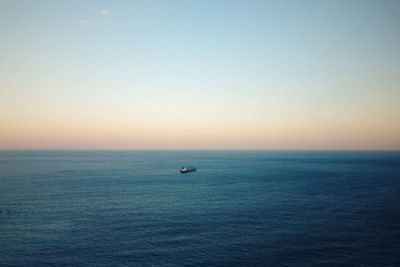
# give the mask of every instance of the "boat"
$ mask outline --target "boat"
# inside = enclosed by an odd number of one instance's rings
[[[182,168],[181,166],[180,172],[183,173],[192,172],[196,171],[196,168],[194,167],[187,167],[183,166]]]

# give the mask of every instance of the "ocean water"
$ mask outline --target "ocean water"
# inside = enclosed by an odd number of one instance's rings
[[[0,151],[0,266],[400,266],[400,152],[316,152],[285,151]],[[192,165],[198,168],[197,172],[180,174],[178,170],[182,165]]]

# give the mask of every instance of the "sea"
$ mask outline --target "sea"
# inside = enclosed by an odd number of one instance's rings
[[[0,266],[363,266],[400,266],[400,152],[380,151],[279,151],[145,150],[141,151],[121,150],[1,150],[0,155]],[[196,172],[181,174],[178,169],[183,166],[195,166]]]

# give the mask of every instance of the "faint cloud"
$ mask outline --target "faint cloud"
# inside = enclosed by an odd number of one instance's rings
[[[80,21],[81,24],[86,25],[90,24],[91,23],[90,20],[89,20],[84,19]]]
[[[104,16],[108,16],[110,13],[110,11],[108,9],[104,8],[103,8],[100,13]]]
[[[93,18],[85,19],[81,19],[80,22],[80,24],[85,25],[93,25],[99,23],[100,18],[99,17],[95,17]],[[110,13],[110,11],[106,8],[102,8],[104,9],[100,10],[100,14],[102,18],[101,20],[108,22],[111,22]]]

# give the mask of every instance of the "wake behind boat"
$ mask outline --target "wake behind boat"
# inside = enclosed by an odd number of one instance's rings
[[[196,168],[194,167],[187,167],[183,166],[182,168],[181,166],[180,172],[183,173],[192,172],[196,171]]]

